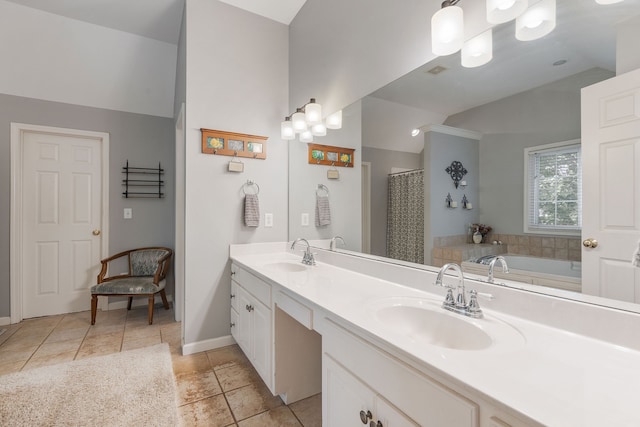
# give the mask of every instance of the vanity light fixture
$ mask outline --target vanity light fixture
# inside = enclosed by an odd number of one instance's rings
[[[538,39],[550,33],[556,27],[556,0],[541,0],[532,5],[521,15],[516,18],[516,39],[523,41],[529,41]]]
[[[595,0],[596,2],[597,3],[603,5],[608,5],[618,3],[624,1],[622,0]]]
[[[432,50],[435,55],[442,56],[452,54],[460,50],[464,41],[464,24],[463,9],[456,5],[460,0],[444,0],[441,5],[441,9],[434,14],[431,19],[432,45]]]
[[[287,116],[281,124],[281,138],[284,140],[293,140],[298,133],[301,142],[313,142],[313,136],[325,136],[327,133],[327,129],[340,129],[342,126],[342,112],[341,110],[328,116],[325,123],[322,119],[322,106],[312,97],[309,102],[296,110],[293,114]]]
[[[516,18],[526,10],[528,6],[528,0],[486,0],[486,16],[487,22],[494,24],[498,24],[510,21]]]
[[[492,48],[492,29],[490,28],[479,35],[470,39],[464,43],[461,52],[461,66],[468,68],[477,67],[485,64],[491,61],[493,55]]]

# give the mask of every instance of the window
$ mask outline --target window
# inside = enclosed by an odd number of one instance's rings
[[[573,140],[564,142],[529,148],[525,149],[525,232],[530,233],[579,235],[581,228],[582,207],[581,186],[581,149],[579,140]]]

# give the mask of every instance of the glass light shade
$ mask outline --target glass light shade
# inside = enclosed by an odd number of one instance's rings
[[[320,124],[316,124],[311,127],[311,131],[312,135],[317,136],[324,136],[327,134],[327,130],[326,126],[322,123],[318,123]]]
[[[281,139],[286,140],[290,140],[295,139],[295,132],[293,128],[292,123],[290,119],[284,120],[286,121],[281,122]]]
[[[330,115],[326,118],[326,128],[331,129],[341,129],[342,125],[342,110],[340,110]]]
[[[528,6],[528,0],[486,0],[486,18],[488,23],[497,24],[507,22],[516,18],[526,10]]]
[[[418,136],[420,132],[420,130],[416,128],[413,128],[411,132],[411,136],[414,137]]]
[[[556,25],[556,0],[542,0],[532,5],[521,15],[516,20],[516,39],[523,41],[531,41],[543,37],[552,31]]]
[[[624,1],[622,0],[596,0],[596,3],[603,5],[606,5],[618,3]]]
[[[313,136],[311,131],[310,130],[306,130],[300,133],[300,142],[313,142]]]
[[[303,131],[307,130],[307,124],[305,118],[305,113],[302,112],[301,109],[297,109],[297,112],[292,115],[292,124],[294,131],[299,133]]]
[[[463,10],[457,6],[449,6],[441,9],[434,14],[431,20],[432,36],[432,50],[434,54],[440,56],[452,54],[461,49],[464,41],[464,29]]]
[[[315,99],[312,98],[308,104],[304,107],[305,111],[305,116],[307,124],[311,126],[322,122],[322,110],[321,105],[315,102]]]
[[[492,60],[492,29],[490,29],[465,42],[461,51],[461,62],[462,66],[469,68],[481,66]]]

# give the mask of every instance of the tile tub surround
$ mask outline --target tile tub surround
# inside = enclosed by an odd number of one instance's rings
[[[0,336],[0,375],[46,365],[149,346],[162,342],[169,343],[178,393],[178,412],[184,426],[290,426],[321,427],[321,402],[319,394],[287,406],[277,397],[272,396],[240,349],[235,345],[185,356],[180,354],[181,324],[173,320],[173,310],[167,311],[157,304],[153,325],[148,325],[146,306],[128,310],[99,311],[96,326],[90,326],[90,312],[85,312],[31,319],[12,325],[3,326],[7,331]]]
[[[271,245],[261,256],[253,245],[232,245],[231,258],[274,286],[290,292],[305,303],[350,327],[354,331],[374,340],[387,351],[429,374],[435,370],[467,390],[473,390],[484,398],[527,415],[535,424],[573,426],[640,425],[640,416],[635,409],[635,398],[640,392],[640,372],[635,368],[640,362],[640,344],[632,333],[640,327],[640,315],[633,313],[468,280],[467,287],[494,294],[494,300],[481,303],[487,314],[508,322],[522,333],[527,343],[504,353],[487,351],[475,352],[452,352],[443,357],[439,351],[412,343],[408,338],[388,331],[373,322],[364,301],[392,296],[441,298],[445,291],[431,286],[438,270],[411,268],[345,254],[319,250],[316,258],[319,265],[294,274],[265,269],[264,264],[281,261],[298,262],[300,257],[287,252],[287,243]]]

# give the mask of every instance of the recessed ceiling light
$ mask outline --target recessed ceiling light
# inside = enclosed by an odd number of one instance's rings
[[[553,64],[553,66],[558,66],[563,65],[567,63],[567,60],[563,59],[561,60],[555,61]]]
[[[426,72],[431,74],[436,75],[448,69],[442,66],[436,66],[432,68],[426,71]]]
[[[411,131],[411,135],[412,137],[416,137],[420,132],[420,130],[416,128]]]

